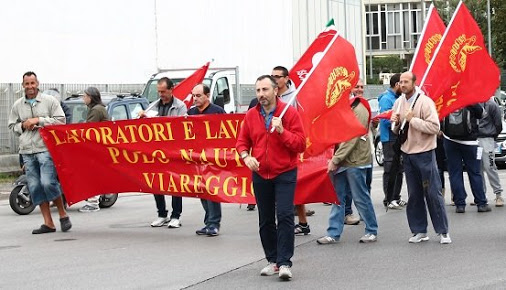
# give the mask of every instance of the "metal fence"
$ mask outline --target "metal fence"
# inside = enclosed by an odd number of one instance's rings
[[[13,103],[19,98],[24,96],[24,91],[21,84],[7,83],[0,83],[0,154],[17,153],[18,149],[18,138],[14,134],[10,132],[7,126],[8,122],[8,117]],[[141,93],[144,86],[144,84],[41,84],[38,88],[42,91],[51,88],[57,88],[64,99],[74,94],[82,93],[87,87],[92,86],[97,87],[102,92],[129,93]]]

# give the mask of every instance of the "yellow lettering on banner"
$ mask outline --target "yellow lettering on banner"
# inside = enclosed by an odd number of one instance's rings
[[[49,131],[53,137],[56,142],[56,144],[54,145],[58,146],[62,144],[66,144],[68,142],[64,139],[63,141],[59,139],[57,135],[54,130],[49,130]]]
[[[90,128],[86,130],[85,134],[85,138],[90,141],[96,140],[95,141],[96,143],[100,143],[100,139],[101,140],[99,131],[95,128]],[[93,133],[94,139],[92,139],[92,134],[90,133]]]
[[[203,176],[199,175],[194,175],[194,192],[197,193],[204,193],[201,184],[202,186]]]
[[[181,174],[180,177],[180,187],[181,193],[186,193],[186,192],[190,193],[191,191],[188,186],[190,182],[190,176],[185,174]]]
[[[217,181],[218,184],[220,182],[220,178],[216,176],[212,176],[208,178],[205,183],[206,187],[206,189],[209,195],[214,195],[215,197],[218,193],[219,187],[214,185],[212,193],[211,190],[211,185],[210,185],[212,180],[214,179],[218,180]]]
[[[124,132],[121,127],[116,128],[118,129],[116,137],[116,144],[126,144],[130,143]]]
[[[175,180],[174,179],[173,175],[170,175],[169,182],[167,186],[167,189],[165,189],[169,192],[178,192],[178,191]]]
[[[158,175],[159,189],[161,191],[163,191],[163,174],[161,173],[156,173],[158,174],[152,173],[142,173],[143,176],[146,183],[150,189],[153,189],[155,175]],[[151,175],[151,177],[147,176],[150,175]]]
[[[109,144],[115,144],[113,139],[112,138],[112,130],[108,127],[100,127],[100,130],[104,146],[108,144],[109,141]]]
[[[130,156],[128,151],[126,150],[122,150],[123,156],[125,160],[129,163],[133,164],[138,163],[139,159],[139,155],[140,151],[136,151],[132,152],[132,156]]]
[[[244,198],[247,196],[248,180],[248,178],[246,177],[241,177],[241,197]],[[253,190],[253,186],[251,181],[250,184],[250,191],[254,197]]]
[[[128,130],[131,138],[130,143],[137,143],[137,138],[136,140],[135,132],[136,126],[134,125],[127,125],[126,124],[125,129]]]
[[[167,141],[174,140],[172,136],[171,123],[165,123],[166,125],[165,129],[162,124],[158,123],[154,123],[152,124],[155,138],[156,141]],[[167,127],[167,131],[165,135],[165,130]]]
[[[214,135],[211,135],[210,126],[209,121],[203,121],[205,126],[206,132],[206,139],[217,139],[217,134],[216,131]]]
[[[71,130],[70,131],[70,135],[67,131],[67,139],[68,143],[72,143],[76,144],[82,142],[82,139],[83,129],[79,130],[81,131],[81,134],[78,134],[77,130],[75,129]]]
[[[183,124],[185,136],[185,140],[193,140],[196,138],[195,135],[192,130],[193,130],[193,122],[189,121],[184,121],[182,122]]]
[[[236,195],[237,193],[237,177],[230,176],[226,178],[225,179],[223,185],[223,190],[225,195],[231,197]],[[229,193],[228,186],[228,184],[231,180],[234,181],[236,186],[232,186],[232,193]]]
[[[181,157],[184,162],[185,160],[187,165],[188,164],[192,163],[192,162],[196,164],[192,157],[193,153],[193,149],[189,149],[189,152],[188,152],[184,149],[180,149]]]
[[[150,126],[146,124],[141,124],[138,129],[139,137],[142,141],[148,143],[152,141],[153,137],[153,133]]]
[[[202,151],[200,155],[200,158],[199,159],[201,164],[204,165],[213,165],[213,163],[208,161],[206,154],[205,149],[202,149]]]
[[[110,156],[113,161],[114,164],[118,164],[119,163],[118,159],[117,159],[120,154],[120,150],[114,147],[107,147]]]

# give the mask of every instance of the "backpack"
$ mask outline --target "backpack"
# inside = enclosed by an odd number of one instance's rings
[[[451,138],[464,138],[469,136],[472,132],[471,120],[471,116],[470,112],[467,108],[463,108],[448,115],[444,120],[444,131],[445,135]]]

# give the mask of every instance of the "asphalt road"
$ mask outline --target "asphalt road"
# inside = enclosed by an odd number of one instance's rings
[[[506,239],[506,208],[494,208],[491,213],[477,213],[475,207],[468,206],[466,214],[456,214],[453,207],[447,206],[453,244],[441,245],[431,225],[429,229],[430,241],[419,244],[408,244],[410,234],[404,209],[385,212],[382,206],[381,178],[382,168],[378,167],[374,170],[373,190],[372,194],[379,225],[378,243],[362,244],[358,242],[364,230],[363,225],[346,226],[339,244],[318,246],[315,239],[325,234],[330,207],[322,204],[309,205],[317,214],[309,218],[312,235],[296,237],[296,246],[292,270],[294,277],[290,282],[282,282],[276,277],[260,277],[259,270],[266,265],[258,234],[258,211],[250,212],[236,204],[223,204],[222,233],[217,237],[196,236],[194,231],[201,227],[204,213],[199,200],[186,198],[183,202],[183,225],[180,229],[152,228],[148,225],[157,216],[154,201],[150,195],[123,194],[112,208],[86,214],[77,212],[80,204],[72,206],[69,211],[74,227],[70,232],[32,235],[31,230],[43,223],[38,209],[28,216],[19,216],[10,209],[7,200],[0,200],[0,289],[432,289],[506,289],[506,251],[504,246]],[[506,169],[499,172],[505,185]],[[488,197],[493,205],[493,196],[489,193]]]

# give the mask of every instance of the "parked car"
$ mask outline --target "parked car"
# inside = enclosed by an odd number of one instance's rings
[[[137,117],[139,111],[144,110],[148,107],[149,103],[147,99],[139,95],[131,94],[119,94],[106,92],[102,94],[101,98],[112,121],[119,120],[133,119],[133,118]],[[64,103],[70,107],[72,111],[72,123],[82,123],[86,122],[87,112],[88,109],[82,98],[81,94],[77,95],[73,95],[65,100]]]

